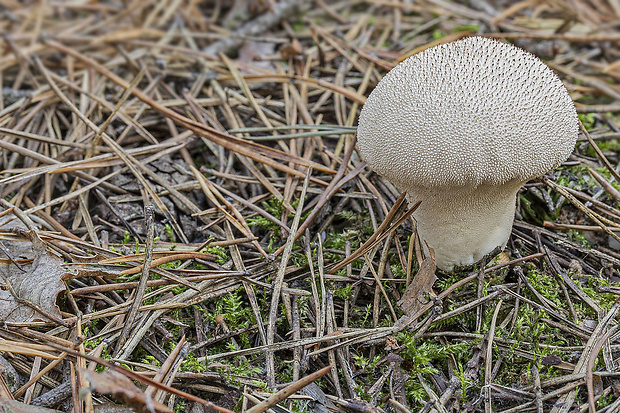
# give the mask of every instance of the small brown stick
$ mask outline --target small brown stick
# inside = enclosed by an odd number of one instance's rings
[[[492,371],[492,356],[493,344],[495,333],[495,329],[497,318],[503,301],[501,298],[494,311],[489,329],[487,340],[488,341],[487,345],[485,361],[485,388],[484,392],[485,406],[485,412],[490,413],[492,412],[491,388],[491,383],[492,379],[491,375]]]
[[[293,295],[292,310],[292,325],[291,325],[293,340],[296,341],[301,339],[300,317],[299,310],[299,298]],[[300,371],[302,354],[302,349],[300,346],[296,346],[293,351],[293,373],[292,375],[293,381],[299,380]]]
[[[365,96],[343,86],[339,86],[333,83],[331,83],[323,79],[315,79],[311,77],[298,75],[280,74],[268,74],[264,75],[247,75],[244,77],[247,82],[253,80],[263,82],[282,82],[284,83],[292,81],[296,81],[305,84],[313,85],[319,88],[339,94],[351,100],[360,104],[364,104],[367,101]],[[224,77],[220,80],[228,80],[228,78]]]
[[[83,413],[83,405],[78,396],[79,394],[79,389],[77,381],[76,373],[76,369],[73,361],[70,361],[70,379],[72,393],[71,391],[72,398],[73,410],[74,413]]]
[[[188,260],[198,258],[208,261],[214,260],[214,256],[211,254],[202,253],[198,252],[188,252],[190,253],[172,254],[167,254],[166,256],[156,259],[151,262],[151,267],[157,267],[161,265],[179,260]],[[143,270],[143,265],[139,265],[122,271],[121,270],[120,275],[131,275],[139,273]]]
[[[616,301],[609,311],[601,319],[589,338],[575,367],[573,374],[587,374],[588,365],[594,353],[594,350],[600,340],[602,346],[605,341],[601,339],[607,334],[602,332],[604,331],[612,320],[614,320],[620,309],[620,302]],[[574,401],[578,391],[574,389],[569,392],[561,396],[556,402],[555,406],[570,406]],[[597,355],[600,350],[600,346],[596,352],[596,353]]]
[[[580,128],[586,137],[590,145],[596,153],[599,158],[603,163],[619,184],[620,182],[620,175],[616,171],[609,161],[598,146],[594,141],[587,130],[584,126],[580,120]]]
[[[497,296],[501,295],[505,292],[502,290],[498,290],[485,296],[483,296],[477,299],[443,314],[440,315],[434,318],[433,322],[439,322],[450,318],[462,313],[470,310],[479,307],[486,302],[494,300]]]
[[[46,374],[60,363],[66,359],[67,353],[63,351],[58,357],[58,358],[52,361],[35,376],[30,378],[31,379],[13,393],[13,398],[17,399],[23,395],[26,391],[30,387]]]
[[[272,161],[276,159],[286,162],[292,162],[303,166],[310,167],[323,172],[333,173],[333,171],[318,163],[310,161],[261,145],[246,141],[218,131],[205,125],[198,123],[167,108],[152,99],[139,89],[135,87],[132,91],[133,95],[151,107],[176,123],[191,130],[200,136],[204,137],[225,148],[244,155],[256,161],[273,167],[287,173],[297,176],[304,177],[303,173],[286,165]],[[84,63],[125,89],[129,89],[129,83],[98,63],[86,56],[53,40],[48,40],[48,45]],[[345,88],[346,92],[352,93]]]
[[[216,405],[210,402],[193,395],[162,384],[147,377],[121,366],[112,363],[98,357],[95,357],[88,354],[83,354],[71,349],[52,343],[50,346],[61,352],[65,352],[74,357],[79,358],[83,358],[90,361],[93,361],[107,368],[123,374],[132,379],[148,385],[153,386],[160,390],[166,391],[170,393],[191,401],[194,401],[222,413],[234,413],[233,411]]]
[[[483,295],[484,287],[484,276],[485,274],[484,269],[486,266],[486,258],[480,263],[480,267],[478,273],[478,281],[476,293],[477,293],[477,299],[481,299]],[[476,332],[481,330],[483,314],[483,305],[476,307]]]
[[[591,168],[588,168],[588,171],[603,188],[610,195],[618,202],[620,202],[620,192],[614,187],[602,176],[597,172]]]
[[[275,333],[275,328],[277,320],[277,314],[279,305],[279,301],[287,265],[296,237],[297,228],[299,227],[307,190],[312,169],[308,169],[304,182],[302,192],[299,199],[299,204],[291,228],[291,232],[288,237],[285,245],[277,275],[273,282],[273,289],[269,314],[267,330],[266,333],[267,345],[273,344]],[[272,350],[266,351],[267,378],[268,384],[271,388],[275,388],[275,365],[274,354]]]
[[[310,233],[307,229],[304,238],[304,242],[303,242],[307,260],[309,264],[310,276],[310,282],[312,294],[312,301],[314,305],[314,312],[317,318],[321,311],[320,303],[314,268],[314,264],[311,251],[310,244]],[[320,323],[315,319],[315,337],[321,337]]]
[[[178,356],[185,343],[186,342],[184,334],[166,360],[162,365],[153,378],[154,381],[161,382],[168,372],[169,372]],[[143,392],[148,396],[152,397],[156,390],[156,387],[150,386]]]
[[[135,288],[140,284],[137,280],[133,282],[117,283],[90,286],[72,289],[68,294],[75,295],[82,295],[100,292],[105,292],[123,290]],[[236,272],[214,274],[210,275],[196,276],[183,278],[185,283],[196,282],[213,279],[221,279],[227,277],[239,277],[245,275],[245,272],[236,271]],[[160,279],[158,280],[149,280],[147,283],[147,287],[154,287],[173,284],[177,283],[177,281],[170,279]]]
[[[572,229],[572,230],[588,232],[605,232],[600,226],[589,225],[567,224],[558,223],[550,221],[544,221],[543,224],[544,227],[556,230],[563,230],[567,231]],[[616,229],[612,230],[620,232],[620,229]]]
[[[202,361],[206,360],[210,361],[218,359],[227,358],[244,355],[263,354],[269,351],[280,351],[292,349],[298,346],[304,346],[308,348],[312,347],[324,342],[330,341],[334,341],[334,337],[323,336],[321,337],[313,337],[303,338],[299,341],[295,342],[290,341],[280,342],[269,345],[263,345],[247,349],[238,350],[206,356],[198,359],[198,361]],[[355,331],[339,334],[337,338],[341,340],[348,339],[348,341],[344,341],[328,347],[307,354],[306,356],[309,357],[320,354],[331,349],[353,344],[357,342],[366,341],[373,337],[384,337],[393,333],[394,329],[390,327],[381,327],[376,329],[367,331]]]
[[[588,395],[588,403],[590,412],[596,412],[595,398],[594,394],[593,375],[593,371],[595,362],[602,347],[605,343],[618,328],[618,326],[616,325],[606,332],[595,344],[592,349],[587,365],[585,375],[586,373],[586,384]]]
[[[543,179],[543,182],[558,192],[566,198],[576,207],[587,215],[591,219],[595,222],[608,234],[613,237],[616,241],[620,242],[620,236],[614,232],[607,226],[602,222],[602,217],[594,212],[588,208],[567,191],[563,187],[548,179]]]
[[[3,197],[0,197],[0,206],[1,206],[7,209],[11,209],[12,213],[30,230],[36,230],[37,228],[33,221],[19,208],[5,200]]]
[[[332,383],[336,391],[337,397],[343,398],[344,397],[340,383],[337,366],[336,351],[340,350],[340,348],[336,349],[337,350],[332,349],[328,351],[328,359],[329,365],[336,368],[331,370]],[[334,307],[333,298],[333,291],[329,290],[326,295],[326,305],[325,309],[326,321],[326,332],[328,336],[334,335],[334,327],[335,321],[333,315],[333,305]]]
[[[616,104],[612,104],[606,105],[603,104],[599,105],[588,105],[576,104],[576,109],[578,113],[597,113],[616,112],[620,112],[620,105]],[[597,137],[593,139],[604,139],[609,135],[605,134],[604,136]],[[610,136],[610,138],[613,138],[613,132]]]
[[[531,255],[506,262],[489,268],[484,270],[485,274],[486,274],[505,267],[508,266],[514,265],[518,263],[528,261],[533,259],[536,258],[542,257],[546,255],[545,253],[539,252],[540,253],[535,253]]]
[[[147,229],[145,251],[145,256],[144,263],[142,267],[142,272],[137,289],[136,289],[133,302],[125,319],[123,329],[115,347],[114,354],[118,355],[129,333],[132,329],[138,310],[141,305],[144,296],[151,267],[154,239],[154,209],[151,205],[147,205],[144,209],[146,225]]]
[[[154,259],[151,264],[152,269],[157,265],[160,265],[177,260],[202,259],[200,260],[208,261],[215,260],[213,254],[203,253],[196,251],[162,251],[153,251],[152,255]],[[102,265],[120,264],[135,261],[140,261],[144,259],[146,254],[144,253],[134,253],[136,254],[120,255],[115,257],[103,259],[97,262],[97,264]],[[120,272],[124,275],[132,275],[142,271],[142,265],[138,265],[139,271],[133,271],[129,273],[123,272],[127,270]],[[161,261],[164,257],[169,261]],[[136,267],[132,267],[133,270]]]
[[[401,207],[405,202],[405,193],[402,193],[401,195],[394,204],[392,208],[382,223],[366,242],[357,250],[345,259],[338,263],[329,270],[329,274],[333,274],[350,263],[351,263],[363,255],[375,245],[386,237],[409,217],[417,208],[421,202],[417,203],[408,210],[403,216],[399,217],[395,224],[390,225]]]
[[[297,240],[305,231],[319,214],[321,210],[333,196],[344,184],[352,179],[360,173],[364,166],[363,164],[355,168],[355,169],[345,176],[348,164],[355,147],[354,143],[351,143],[344,156],[340,167],[337,173],[322,194],[310,215],[305,220],[303,224],[295,232],[293,241]],[[282,254],[287,244],[285,244],[274,253],[275,256]]]
[[[398,318],[386,292],[381,281],[381,276],[376,272],[371,259],[368,253],[364,255],[366,262],[375,280],[376,284],[375,295],[375,299],[373,307],[373,319],[376,311],[376,318],[378,318],[380,305],[379,306],[380,299],[378,294],[379,290],[384,297],[389,308],[394,322],[398,321]],[[386,251],[389,245],[390,244],[386,244]]]
[[[561,40],[576,43],[605,42],[620,42],[620,33],[616,33],[612,32],[604,34],[589,34],[587,35],[575,33],[548,33],[550,32],[540,33],[531,32],[529,33],[487,33],[480,35],[486,37],[509,39],[527,39],[550,40]]]
[[[530,371],[534,382],[535,402],[536,403],[537,413],[543,413],[542,391],[539,371],[535,364],[532,364]]]
[[[411,413],[411,412],[408,408],[392,398],[388,399],[393,406],[393,407],[401,413]]]
[[[261,413],[280,402],[284,400],[288,397],[309,384],[317,380],[327,374],[331,370],[332,366],[326,366],[320,370],[305,377],[275,393],[262,402],[247,410],[247,413]]]
[[[319,282],[321,290],[320,310],[316,317],[318,328],[318,336],[322,338],[325,334],[327,313],[327,291],[325,283],[324,250],[322,240],[319,236],[317,244],[317,270],[319,277]]]
[[[42,358],[38,356],[34,358],[29,378],[29,382],[40,373],[40,369]],[[30,404],[34,390],[35,390],[35,386],[30,386],[27,390],[24,396],[24,404]]]

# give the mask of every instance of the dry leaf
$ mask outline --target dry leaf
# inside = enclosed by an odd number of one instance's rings
[[[303,48],[301,44],[298,39],[293,39],[291,42],[281,47],[280,52],[283,58],[288,58],[298,56],[303,54]]]
[[[509,262],[510,262],[510,258],[506,252],[502,251],[495,257],[494,261],[494,265],[498,265],[505,264]]]
[[[437,278],[435,277],[436,265],[433,258],[426,258],[423,261],[418,272],[410,283],[398,304],[406,315],[411,316],[417,312],[421,307],[428,303],[427,294],[431,293],[432,287]]]
[[[102,394],[110,395],[139,412],[159,412],[172,413],[172,410],[165,405],[154,400],[143,392],[128,378],[124,375],[116,371],[108,370],[101,373],[97,373],[86,369],[78,369],[83,376],[90,382],[90,390]]]
[[[11,258],[20,263],[21,270],[16,264],[8,260],[0,268],[0,319],[9,322],[51,321],[26,303],[31,304],[53,316],[61,318],[60,310],[56,304],[56,296],[67,288],[61,279],[66,270],[62,267],[63,260],[49,252],[43,242],[34,231],[27,232],[21,232],[28,235],[7,237],[3,242]]]

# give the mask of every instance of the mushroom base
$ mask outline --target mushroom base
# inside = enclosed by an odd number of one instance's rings
[[[408,189],[407,199],[410,204],[422,201],[419,207],[413,214],[417,222],[417,229],[424,246],[424,250],[428,254],[427,246],[433,249],[437,266],[440,270],[450,271],[455,267],[473,265],[497,248],[504,248],[510,235],[514,217],[516,194],[523,182],[514,182],[500,186],[482,185],[475,188],[450,187],[446,188],[433,188],[417,187]]]

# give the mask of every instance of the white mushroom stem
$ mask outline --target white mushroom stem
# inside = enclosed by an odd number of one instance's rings
[[[426,244],[434,250],[437,267],[445,271],[450,271],[456,266],[470,265],[479,261],[498,247],[502,248],[507,244],[514,218],[516,195],[523,182],[512,181],[503,185],[481,185],[476,188],[469,187],[433,188],[419,187],[407,188],[407,198],[410,204],[422,201],[414,215],[417,221],[417,229],[425,251],[428,255]]]

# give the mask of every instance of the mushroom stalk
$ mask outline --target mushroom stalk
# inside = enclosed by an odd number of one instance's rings
[[[434,250],[437,267],[445,271],[451,271],[454,267],[474,264],[499,247],[504,248],[509,238],[514,218],[516,195],[523,182],[518,181],[501,186],[489,185],[481,185],[475,188],[452,187],[439,190],[425,187],[417,187],[407,188],[407,199],[410,204],[423,201],[413,215],[417,222],[417,230],[425,250],[428,255],[428,246]]]

